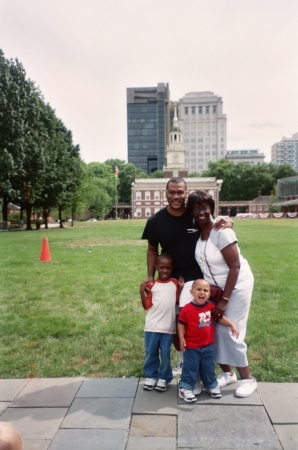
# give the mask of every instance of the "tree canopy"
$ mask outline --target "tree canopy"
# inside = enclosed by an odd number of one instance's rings
[[[278,179],[297,175],[296,171],[289,165],[276,166],[270,163],[263,163],[259,165],[247,165],[243,163],[234,164],[234,162],[222,159],[215,162],[209,162],[209,166],[208,170],[204,171],[202,175],[204,177],[216,177],[223,180],[222,187],[220,193],[220,200],[232,201],[235,200],[252,200],[258,196],[258,191],[262,191],[262,195],[270,195],[274,190]]]

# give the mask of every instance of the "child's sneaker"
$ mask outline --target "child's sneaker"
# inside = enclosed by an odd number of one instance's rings
[[[156,386],[155,384],[155,390],[162,392],[166,391],[167,387],[167,383],[166,380],[162,379],[159,379],[157,382]]]
[[[216,387],[212,388],[208,388],[206,389],[208,394],[210,394],[211,397],[217,399],[221,398],[222,396],[220,389],[217,385]]]
[[[172,370],[173,376],[176,377],[180,377],[182,373],[182,367],[183,363],[180,361],[179,361]]]
[[[183,399],[186,402],[191,402],[189,403],[196,402],[197,400],[197,399],[193,392],[190,390],[185,389],[181,388],[179,390],[179,398]]]
[[[219,387],[223,387],[237,382],[237,377],[235,371],[233,375],[232,376],[230,372],[222,372],[221,374],[217,376],[217,380],[218,384]]]
[[[144,385],[143,384],[143,389],[146,390],[150,391],[154,389],[155,385],[157,384],[157,380],[155,379],[150,378],[146,378]]]

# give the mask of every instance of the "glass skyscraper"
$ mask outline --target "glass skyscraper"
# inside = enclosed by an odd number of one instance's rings
[[[127,88],[127,123],[128,145],[128,161],[149,174],[156,170],[162,170],[165,160],[166,146],[168,142],[168,137],[170,129],[170,100],[169,85],[164,83],[158,83],[157,87],[133,88]]]

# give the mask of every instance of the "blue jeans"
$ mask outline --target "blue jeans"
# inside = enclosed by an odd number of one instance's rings
[[[171,365],[170,360],[170,353],[171,347],[173,340],[173,335],[165,333],[149,332],[145,331],[145,340],[146,356],[143,369],[146,376],[146,378],[160,379],[164,379],[167,383],[171,382],[173,378]]]
[[[193,391],[195,385],[197,381],[199,373],[204,384],[205,388],[215,388],[218,384],[215,374],[214,359],[214,344],[210,344],[206,346],[201,348],[186,348],[183,357],[183,363],[181,380],[179,385],[181,389],[182,388]]]

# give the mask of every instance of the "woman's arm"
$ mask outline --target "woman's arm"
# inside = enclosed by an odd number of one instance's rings
[[[224,299],[229,299],[232,293],[237,281],[239,275],[240,265],[239,253],[236,242],[230,244],[220,251],[221,252],[225,261],[229,268],[229,271],[224,289],[223,296],[217,303],[214,312],[214,316],[216,320],[222,318],[225,311],[228,305],[228,300]]]

